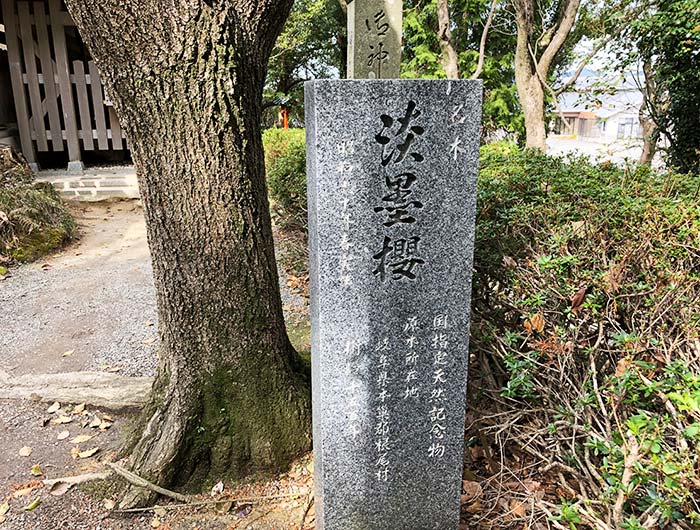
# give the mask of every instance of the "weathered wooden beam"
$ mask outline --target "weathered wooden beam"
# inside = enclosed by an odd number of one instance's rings
[[[69,168],[72,163],[80,163],[81,157],[73,99],[69,65],[68,61],[64,26],[63,22],[64,13],[61,9],[61,0],[49,0],[49,10],[55,54],[57,74],[58,74],[61,98],[61,106],[64,118],[69,157]]]
[[[108,150],[109,148],[106,121],[104,106],[104,101],[103,90],[99,73],[97,67],[93,61],[89,61],[88,66],[90,78],[91,91],[95,118],[98,147],[101,150]]]
[[[84,150],[94,150],[94,144],[92,136],[92,123],[88,98],[84,65],[81,60],[73,61],[73,70],[75,74],[75,81],[81,127],[80,134],[83,144]]]
[[[48,112],[51,135],[52,151],[63,151],[64,147],[62,138],[60,116],[58,106],[58,97],[53,66],[54,63],[51,56],[51,50],[48,36],[47,21],[44,2],[33,2],[33,8],[41,68],[46,99],[46,111]],[[42,84],[41,78],[38,83]]]
[[[31,118],[38,148],[39,151],[48,151],[48,146],[44,121],[44,114],[42,111],[42,102],[41,93],[39,88],[38,75],[36,64],[36,57],[32,27],[33,21],[32,16],[29,11],[29,3],[25,2],[18,2],[17,5],[19,20],[24,61],[27,75],[29,93],[31,106]]]
[[[29,121],[29,112],[24,85],[22,81],[22,71],[17,30],[16,16],[14,8],[15,4],[13,0],[2,0],[1,4],[5,29],[8,56],[11,78],[11,82],[22,151],[28,162],[36,168],[36,152],[31,137],[31,131]]]

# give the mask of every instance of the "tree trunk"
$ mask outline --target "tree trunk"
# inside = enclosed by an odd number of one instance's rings
[[[529,36],[531,31],[533,11],[525,2],[521,4],[515,3],[516,7],[517,39],[515,59],[515,70],[516,86],[524,117],[526,140],[526,147],[546,151],[546,139],[544,109],[544,90],[532,60],[529,47]]]
[[[646,110],[643,105],[640,109],[639,116],[640,123],[642,127],[643,142],[642,151],[639,161],[640,164],[650,166],[656,152],[659,134],[658,128],[652,119],[646,114]]]
[[[518,93],[524,116],[524,122],[526,138],[526,148],[534,148],[546,153],[546,132],[544,110],[544,92],[541,84],[537,76],[523,74],[524,80],[516,81],[517,85]],[[516,69],[516,80],[519,77]]]
[[[664,107],[661,101],[661,95],[657,93],[657,86],[652,63],[650,59],[643,60],[643,69],[645,77],[644,86],[642,91],[643,97],[639,112],[639,120],[642,127],[643,144],[639,162],[640,164],[650,166],[655,155],[660,133],[659,128],[653,118],[651,109]]]
[[[259,469],[279,469],[310,446],[310,403],[308,377],[285,332],[268,207],[260,127],[262,91],[269,54],[291,6],[293,0],[232,0],[216,2],[191,0],[68,0],[69,9],[96,61],[128,135],[143,200],[156,289],[162,343],[158,373],[145,415],[145,427],[130,446],[132,471],[161,486],[194,486]],[[144,492],[132,488],[121,503],[125,508],[153,500]]]
[[[526,147],[539,149],[546,152],[545,102],[544,93],[546,87],[549,91],[548,78],[554,60],[568,38],[577,16],[581,0],[564,0],[559,7],[556,18],[548,29],[542,28],[542,36],[531,46],[530,40],[535,34],[535,18],[540,9],[534,0],[511,0],[515,13],[517,32],[517,39],[515,61],[515,74],[518,93],[524,116],[526,136]],[[541,45],[542,51],[538,52]]]
[[[446,75],[448,79],[459,79],[458,57],[452,39],[449,11],[448,0],[438,0],[437,12],[438,16],[438,34],[440,46],[442,51],[442,55],[441,59]]]

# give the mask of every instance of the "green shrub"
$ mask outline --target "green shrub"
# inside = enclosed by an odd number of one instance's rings
[[[305,153],[305,134],[304,129],[269,129],[263,132],[267,181],[272,212],[277,222],[283,225],[306,225],[306,176]]]
[[[0,188],[0,257],[7,261],[30,262],[58,248],[74,236],[76,225],[71,215],[52,186],[46,183],[23,183]]]
[[[471,385],[489,398],[472,405],[482,415],[498,411],[496,418],[476,423],[482,435],[492,433],[496,454],[519,455],[516,467],[547,469],[550,473],[536,476],[546,490],[559,492],[560,502],[547,500],[548,511],[539,512],[572,528],[656,528],[682,523],[682,528],[700,528],[700,480],[696,477],[700,455],[700,209],[697,198],[697,177],[655,172],[643,167],[620,168],[608,163],[597,165],[583,158],[562,158],[509,148],[502,144],[483,147],[479,180],[473,303],[472,350],[478,357],[483,377]],[[494,394],[500,394],[497,411],[488,411]]]

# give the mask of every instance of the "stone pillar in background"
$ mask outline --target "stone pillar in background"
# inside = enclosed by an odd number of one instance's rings
[[[472,263],[482,89],[480,81],[436,80],[319,80],[306,83],[307,166],[309,209],[316,526],[318,530],[457,530],[463,459]]]
[[[402,21],[402,0],[352,0],[348,5],[347,15],[348,19],[348,54],[347,75],[348,79],[387,79],[400,77]]]

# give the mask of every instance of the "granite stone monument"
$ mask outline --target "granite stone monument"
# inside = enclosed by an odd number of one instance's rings
[[[316,525],[318,530],[457,530],[463,457],[472,263],[482,89],[480,81],[446,80],[317,80],[306,83],[307,169],[309,208]]]
[[[348,34],[347,66],[348,78],[366,78],[373,79],[396,78],[400,77],[402,19],[402,0],[353,0],[348,2],[347,24]]]

